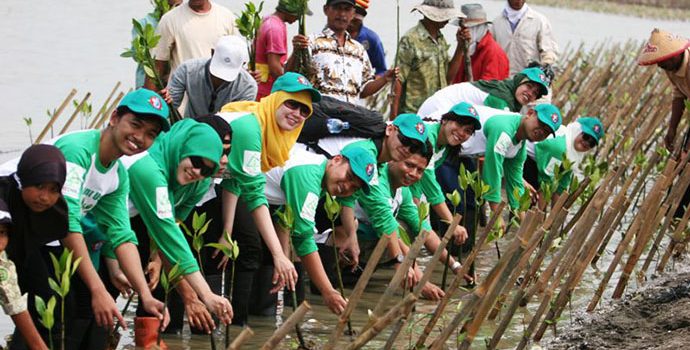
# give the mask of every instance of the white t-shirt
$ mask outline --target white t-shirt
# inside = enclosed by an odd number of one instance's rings
[[[450,85],[438,91],[424,101],[417,112],[418,115],[423,118],[431,118],[435,120],[440,120],[442,115],[446,113],[455,105],[461,102],[465,102],[475,105],[484,105],[485,100],[489,94],[481,90],[470,83],[466,82],[457,84]]]

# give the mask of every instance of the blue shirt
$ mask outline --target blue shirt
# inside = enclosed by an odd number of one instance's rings
[[[363,24],[357,36],[356,40],[363,45],[366,50],[373,68],[375,69],[375,74],[378,75],[383,74],[387,70],[386,65],[383,45],[380,38],[376,33],[365,26]]]

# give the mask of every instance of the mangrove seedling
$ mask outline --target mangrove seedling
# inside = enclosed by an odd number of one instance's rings
[[[282,209],[276,211],[276,216],[278,219],[278,225],[283,229],[288,232],[292,260],[294,260],[294,246],[292,243],[292,232],[294,224],[294,216],[292,211],[290,207],[286,205]],[[299,349],[308,349],[304,340],[304,338],[300,328],[299,322],[295,324],[295,329],[296,333],[299,343]],[[297,303],[296,288],[293,288],[291,292],[292,300],[292,307],[294,313],[297,307]]]
[[[245,8],[240,17],[236,19],[236,25],[241,35],[246,39],[248,48],[249,58],[249,68],[252,72],[256,69],[255,64],[256,49],[255,48],[254,42],[258,35],[259,28],[261,24],[261,13],[264,3],[262,0],[257,7],[253,2],[250,1],[245,3]]]
[[[47,303],[39,296],[37,294],[35,297],[35,304],[36,310],[40,317],[39,321],[47,330],[48,328],[49,347],[52,350],[54,349],[53,343],[52,330],[54,323],[54,309],[56,305],[56,299],[54,295],[50,297]]]
[[[179,268],[179,263],[177,263],[166,273],[161,273],[160,279],[160,283],[164,290],[164,314],[167,309],[170,291],[171,292],[183,278],[182,272]],[[162,332],[160,331],[160,327],[163,323],[163,320],[161,320],[158,332],[157,343],[160,347],[161,336],[162,338]]]
[[[234,290],[235,264],[236,259],[239,255],[239,248],[238,244],[236,240],[232,240],[230,235],[228,231],[224,231],[223,235],[227,244],[217,243],[209,243],[204,246],[209,247],[220,250],[219,251],[226,257],[231,261],[231,275],[229,285],[229,291],[225,296],[232,303],[232,297]],[[225,346],[227,349],[230,344],[230,339],[229,335],[230,325],[228,324],[225,329]],[[225,270],[225,265],[222,269]]]
[[[46,115],[50,121],[57,112],[57,109],[53,108],[52,113],[50,109],[47,109],[46,111]],[[50,130],[51,138],[55,137],[54,136],[53,130],[53,126],[51,123]]]
[[[82,104],[80,104],[76,99],[72,101],[73,105],[76,110],[81,116],[80,125],[82,129],[86,128],[88,124],[87,125],[88,121],[92,114],[92,105],[86,101]]]
[[[170,4],[169,0],[152,0],[150,1],[154,8],[154,9],[152,13],[151,12],[152,17],[159,21],[163,15],[173,8]]]
[[[50,288],[60,297],[61,301],[61,350],[65,350],[65,322],[64,313],[65,299],[69,292],[70,288],[70,281],[72,276],[76,271],[81,261],[81,257],[80,257],[73,261],[73,252],[65,247],[58,261],[53,253],[50,253],[50,257],[52,262],[55,273],[55,280],[51,276],[48,281]]]
[[[306,48],[299,48],[294,51],[295,59],[295,64],[294,71],[303,75],[312,82],[317,72],[308,49]],[[306,14],[308,7],[308,0],[288,0],[286,5],[297,10],[296,12],[301,14],[298,19],[298,34],[302,35],[306,35]]]
[[[30,144],[33,144],[32,129],[31,130],[32,122],[32,118],[28,117],[24,117],[23,119],[28,129],[30,140]]]

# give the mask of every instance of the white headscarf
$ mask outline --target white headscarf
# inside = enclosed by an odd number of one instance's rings
[[[489,29],[489,23],[485,23],[483,24],[477,25],[469,28],[470,34],[472,39],[468,48],[468,55],[473,56],[476,50],[478,44],[485,36]]]
[[[510,23],[514,26],[518,25],[517,24],[523,17],[529,8],[529,6],[525,3],[521,9],[519,10],[514,10],[506,0],[506,4],[504,9],[504,13]]]

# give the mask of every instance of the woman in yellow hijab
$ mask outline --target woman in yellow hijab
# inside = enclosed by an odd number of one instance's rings
[[[233,223],[238,204],[238,198],[242,198],[240,205],[250,212],[258,230],[272,255],[274,267],[273,282],[278,290],[283,284],[293,289],[297,278],[297,274],[293,265],[283,252],[272,223],[264,190],[265,180],[263,173],[275,167],[282,166],[287,161],[290,150],[297,140],[305,121],[312,113],[312,102],[320,102],[321,96],[303,75],[289,72],[276,79],[270,95],[263,98],[258,102],[235,102],[225,105],[218,114],[230,124],[232,131],[231,149],[226,173],[222,182],[223,194],[224,227],[238,242],[240,246],[239,268],[250,270],[257,268],[253,263],[261,252],[261,245],[256,243],[257,237],[246,237],[245,233],[239,232],[233,235]],[[243,258],[250,258],[251,262],[242,262]],[[246,240],[253,241],[245,245]]]

